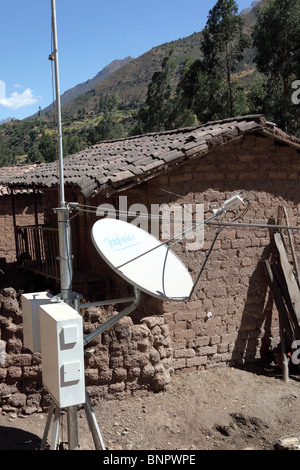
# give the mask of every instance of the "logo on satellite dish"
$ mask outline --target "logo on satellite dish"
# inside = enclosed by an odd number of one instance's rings
[[[140,243],[137,239],[136,240],[135,234],[131,233],[123,235],[118,235],[115,237],[108,237],[104,238],[104,242],[109,244],[109,245],[112,250],[113,251],[117,251],[127,249]]]

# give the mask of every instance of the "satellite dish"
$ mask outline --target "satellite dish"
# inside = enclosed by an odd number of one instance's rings
[[[188,299],[193,287],[193,282],[189,272],[177,256],[157,239],[144,230],[132,224],[116,219],[105,218],[96,222],[92,228],[92,239],[95,246],[100,255],[112,269],[116,272],[124,279],[142,291],[150,295],[163,300],[182,301]]]

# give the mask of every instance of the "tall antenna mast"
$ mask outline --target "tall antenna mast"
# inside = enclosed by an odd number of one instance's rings
[[[56,209],[58,220],[59,251],[60,267],[61,300],[70,305],[72,304],[73,295],[72,292],[72,270],[73,272],[72,262],[70,221],[69,218],[70,208],[65,201],[64,181],[63,158],[62,131],[61,118],[61,107],[59,77],[58,56],[56,15],[56,9],[55,0],[51,0],[52,20],[53,49],[52,56],[55,66],[55,77],[56,97],[58,132],[57,138],[59,158],[59,174],[60,196],[60,207]],[[72,406],[67,409],[68,428],[69,446],[70,450],[76,450],[78,447],[77,406]]]
[[[53,46],[52,57],[54,61],[55,71],[55,84],[56,98],[57,120],[58,133],[57,138],[58,145],[59,163],[59,169],[60,191],[60,207],[65,207],[64,179],[63,160],[62,130],[61,115],[60,83],[59,80],[58,52],[57,39],[56,9],[55,0],[51,0],[52,12],[52,26]]]
[[[57,110],[57,114],[58,132],[57,137],[59,160],[59,181],[60,203],[60,207],[56,209],[58,218],[59,249],[60,253],[60,270],[61,296],[62,300],[69,304],[72,304],[72,264],[71,241],[69,218],[69,214],[70,210],[65,201],[64,180],[63,157],[62,132],[61,115],[61,106],[60,91],[59,76],[58,55],[57,36],[56,11],[55,0],[51,0],[52,14],[52,24],[53,48],[52,57],[54,61],[55,69],[56,106]]]

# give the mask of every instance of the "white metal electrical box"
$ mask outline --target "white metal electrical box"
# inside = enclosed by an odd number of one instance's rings
[[[23,340],[24,346],[34,353],[37,352],[41,352],[40,331],[39,308],[42,305],[50,303],[53,296],[48,292],[38,292],[34,293],[23,294],[21,299],[22,301],[23,325]]]
[[[78,312],[64,302],[60,302],[49,305],[44,305],[40,307],[41,348],[42,354],[42,373],[44,385],[60,408],[73,406],[85,403],[84,351],[82,318]]]

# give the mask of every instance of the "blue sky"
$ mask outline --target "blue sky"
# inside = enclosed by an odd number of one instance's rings
[[[111,0],[110,2],[98,0],[56,0],[60,80],[61,94],[68,89],[95,76],[98,72],[112,61],[130,56],[136,58],[156,46],[190,35],[203,29],[206,23],[209,10],[215,5],[217,0],[153,0],[147,3],[140,0]],[[12,0],[1,2],[0,45],[0,120],[10,117],[22,119],[37,112],[39,107],[44,108],[52,102],[52,87],[51,64],[48,58],[51,51],[51,0]],[[253,0],[237,0],[239,11],[250,6]]]

